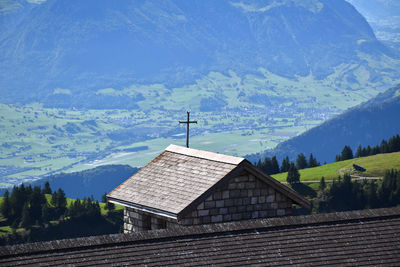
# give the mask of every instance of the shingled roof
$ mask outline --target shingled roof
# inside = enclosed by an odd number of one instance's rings
[[[201,266],[210,265],[233,266],[253,265],[272,266],[321,266],[325,265],[340,266],[344,265],[359,266],[395,266],[400,262],[400,207],[392,208],[300,216],[273,218],[251,221],[245,221],[184,227],[177,229],[161,230],[73,239],[0,247],[0,266],[40,265],[83,265],[87,266],[134,265],[156,266],[179,265]]]
[[[290,198],[294,203],[310,208],[310,203],[294,191],[265,174],[256,168],[244,158],[236,157],[204,151],[174,145],[170,145],[156,158],[138,172],[115,189],[107,196],[110,201],[126,206],[176,219],[183,213],[206,198],[219,186],[225,183],[232,177],[238,174],[245,169],[251,172],[278,191]]]

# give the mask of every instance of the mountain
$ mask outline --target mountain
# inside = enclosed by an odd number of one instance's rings
[[[193,83],[210,72],[228,73],[232,71],[240,76],[256,72],[261,68],[279,76],[294,79],[311,75],[318,80],[324,79],[339,70],[341,82],[352,81],[380,81],[386,85],[399,74],[399,67],[393,61],[394,54],[378,41],[366,20],[345,0],[275,0],[227,1],[199,0],[187,1],[181,0],[149,1],[68,0],[16,0],[1,0],[0,5],[0,89],[1,103],[24,103],[39,102],[51,107],[116,108],[138,108],[137,103],[145,99],[140,92],[127,95],[121,90],[133,84],[146,85],[160,83],[169,88]],[[98,90],[114,88],[118,94],[110,96]],[[335,86],[343,88],[347,85],[336,82]]]
[[[400,59],[395,52],[381,43],[364,17],[349,3],[343,0],[190,0],[129,0],[121,1],[99,0],[0,0],[0,187],[29,182],[61,172],[71,172],[95,166],[114,164],[128,164],[132,166],[143,166],[170,144],[184,144],[185,128],[179,124],[189,110],[193,119],[199,122],[190,130],[192,147],[232,155],[241,156],[270,148],[317,125],[349,108],[369,99],[400,82]]]
[[[395,135],[400,133],[400,84],[378,95],[374,98],[353,108],[336,117],[329,120],[318,126],[311,129],[300,135],[279,144],[275,149],[267,151],[262,154],[252,155],[247,158],[253,161],[258,158],[267,156],[276,155],[281,158],[287,155],[293,160],[300,153],[308,154],[312,153],[321,163],[334,161],[335,155],[339,154],[345,145],[349,145],[355,153],[356,147],[361,144],[363,146],[380,144],[383,139],[387,139]]]
[[[365,16],[367,20],[375,23],[382,23],[386,21],[390,21],[398,18],[400,10],[400,2],[396,0],[370,0],[366,1],[360,0],[347,0],[347,2],[351,3],[359,12]]]
[[[56,190],[59,188],[63,189],[68,197],[76,199],[77,198],[83,199],[85,197],[90,197],[92,194],[96,200],[101,200],[102,194],[110,192],[139,170],[137,168],[133,168],[127,165],[106,165],[83,171],[71,173],[63,173],[52,175],[34,182],[32,185],[38,185],[43,186],[47,182],[49,182],[52,189]]]
[[[400,2],[396,0],[367,0],[369,1],[361,0],[346,0],[350,3],[355,6],[360,13],[365,16],[367,20],[370,24],[373,29],[379,40],[383,41],[387,44],[399,50],[400,50]]]

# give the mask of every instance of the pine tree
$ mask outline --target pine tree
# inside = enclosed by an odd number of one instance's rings
[[[262,168],[262,165],[261,160],[260,158],[255,166],[260,169]]]
[[[353,153],[350,147],[346,145],[343,149],[341,153],[340,159],[343,161],[345,160],[352,159],[353,157]]]
[[[20,227],[26,228],[30,227],[33,223],[30,213],[28,202],[27,204],[26,202],[22,210],[22,215],[20,225]]]
[[[101,215],[101,209],[98,201],[96,200],[94,203],[92,200],[93,208],[93,217],[100,217]]]
[[[400,150],[400,137],[397,133],[397,135],[391,138],[391,140],[389,140],[389,144],[391,148],[390,147],[392,153],[393,152],[399,152]]]
[[[386,207],[389,206],[389,203],[391,199],[391,190],[393,187],[393,170],[391,171],[387,171],[384,176],[384,178],[378,189],[378,194],[379,202],[380,202],[382,206]]]
[[[114,203],[112,203],[108,201],[107,202],[105,208],[106,209],[110,211],[114,210],[115,206]]]
[[[365,157],[366,156],[371,156],[372,155],[372,151],[370,145],[368,145],[366,149]]]
[[[362,153],[362,148],[360,144],[357,148],[355,156],[355,158],[358,158],[363,156]]]
[[[102,196],[102,201],[101,199],[102,203],[106,203],[107,201],[107,197],[106,199],[107,194],[105,192]]]
[[[19,222],[21,218],[22,208],[23,210],[24,205],[27,201],[28,196],[26,192],[24,184],[19,185],[21,186],[14,186],[10,198],[12,218],[13,221]]]
[[[65,193],[60,187],[57,192],[56,207],[60,209],[65,210],[65,209],[67,205],[67,201],[65,195]]]
[[[319,186],[319,189],[323,191],[326,187],[325,179],[322,175]]]
[[[312,153],[311,153],[309,157],[308,163],[308,167],[310,168],[320,166],[320,164],[321,163],[317,162],[316,157],[315,159]]]
[[[29,185],[25,187],[25,200],[27,201],[29,198],[33,191],[32,187],[29,183]]]
[[[296,167],[293,163],[291,163],[289,168],[286,180],[288,183],[292,185],[300,182],[300,175],[297,168]]]
[[[40,187],[36,186],[33,189],[31,194],[29,198],[29,202],[31,219],[34,221],[39,221],[41,220],[42,210],[42,206],[47,202],[44,195],[41,190]]]
[[[302,169],[307,168],[308,165],[307,162],[305,155],[302,153],[300,153],[297,158],[296,161],[296,166],[298,170]]]
[[[4,218],[5,218],[9,219],[11,216],[11,206],[9,196],[9,192],[7,189],[4,194],[2,205],[1,204],[0,210]]]
[[[81,202],[80,199],[76,199],[69,207],[67,211],[67,215],[72,218],[76,218],[80,216],[84,211],[82,208]]]
[[[110,210],[110,211],[114,209],[115,207],[114,203],[112,203],[108,201],[107,202],[106,193],[104,193],[104,195],[102,197],[102,203],[105,203],[105,208],[106,210]]]
[[[273,174],[271,173],[272,171],[272,167],[271,158],[267,157],[266,157],[261,165],[261,169],[267,174]]]
[[[52,192],[49,182],[46,182],[43,189],[42,193],[45,194],[52,194]]]
[[[50,219],[50,215],[49,208],[47,204],[47,203],[42,206],[41,215],[41,221],[44,223],[48,223]]]
[[[281,172],[287,172],[289,169],[290,163],[289,158],[287,155],[286,158],[283,159],[281,167]]]
[[[52,206],[55,208],[55,212],[57,216],[60,216],[65,214],[66,210],[67,203],[64,191],[60,188],[58,190],[53,192],[51,202]]]
[[[361,153],[362,157],[368,156],[368,153],[366,148],[364,147],[362,150],[362,155]]]
[[[50,202],[53,207],[56,207],[57,205],[57,200],[58,196],[57,195],[57,191],[54,191],[51,198],[51,202]]]
[[[377,188],[378,188],[375,182],[376,181],[373,181],[369,183],[367,187],[367,202],[368,208],[376,208],[379,206],[377,192]]]
[[[380,149],[378,145],[376,145],[376,146],[372,148],[371,154],[374,155],[376,155],[380,153]]]
[[[379,148],[379,153],[389,153],[389,146],[386,140],[382,140]]]
[[[277,160],[276,156],[273,156],[271,160],[271,174],[275,174],[279,173],[280,169],[279,164]]]

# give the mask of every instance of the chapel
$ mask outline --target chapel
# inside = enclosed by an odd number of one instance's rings
[[[159,155],[148,164],[107,195],[108,201],[124,206],[124,233],[161,229],[168,229],[186,226],[277,217],[292,215],[294,206],[310,209],[310,202],[293,190],[263,172],[244,158],[231,156],[189,148],[174,145],[170,145]]]

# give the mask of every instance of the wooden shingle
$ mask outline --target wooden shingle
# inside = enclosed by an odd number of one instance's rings
[[[220,161],[216,161],[205,157],[204,153],[201,153],[197,156],[182,154],[182,149],[178,149],[179,152],[175,152],[174,146],[170,146],[156,158],[143,168],[137,173],[114,190],[108,196],[109,199],[123,201],[147,208],[151,208],[171,214],[173,216],[177,214],[231,171],[237,166],[236,162],[244,161],[244,159],[232,157],[236,160],[224,160],[224,157],[219,157]],[[192,154],[195,150],[191,149]],[[217,158],[216,156],[211,158]]]
[[[177,219],[181,214],[189,212],[196,205],[212,193],[214,189],[222,184],[231,177],[238,174],[245,169],[254,174],[268,184],[286,196],[293,200],[293,202],[309,208],[310,203],[294,191],[281,184],[272,178],[266,175],[253,166],[244,158],[236,157],[204,151],[172,145],[170,145],[166,150],[138,172],[115,189],[107,196],[109,201],[120,204],[124,206],[174,219]]]
[[[290,217],[274,218],[258,220],[184,227],[172,230],[161,230],[137,233],[101,236],[0,247],[0,266],[43,265],[59,266],[64,265],[106,266],[115,265],[179,266],[183,265],[194,266],[216,265],[227,266],[252,266],[256,265],[269,266],[321,266],[325,265],[340,266],[396,266],[400,261],[400,207],[392,208]]]

